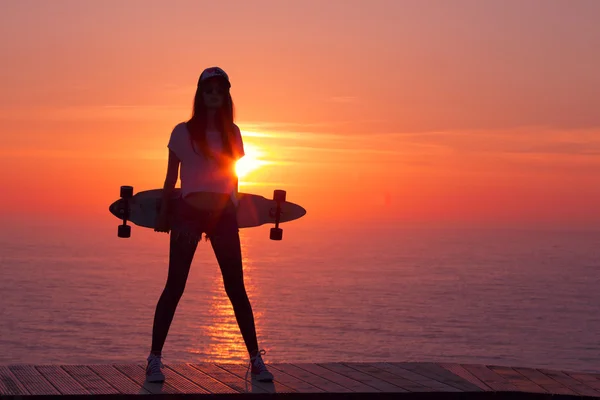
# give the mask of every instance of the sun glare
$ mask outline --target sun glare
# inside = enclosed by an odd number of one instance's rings
[[[243,178],[253,171],[257,169],[265,163],[260,157],[262,153],[258,148],[252,145],[244,143],[245,156],[238,160],[235,167],[236,173],[239,178]]]

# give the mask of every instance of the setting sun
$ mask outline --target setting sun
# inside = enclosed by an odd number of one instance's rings
[[[252,145],[248,144],[244,144],[245,150],[245,156],[238,160],[235,167],[236,173],[239,178],[244,178],[251,172],[257,169],[265,163],[265,161],[261,160],[260,157],[262,153],[258,148]]]

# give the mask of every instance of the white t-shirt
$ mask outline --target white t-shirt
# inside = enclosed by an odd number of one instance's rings
[[[174,152],[181,162],[180,170],[180,174],[182,197],[194,192],[213,192],[218,193],[233,194],[237,188],[237,183],[232,171],[224,171],[219,168],[215,160],[207,159],[199,148],[194,151],[190,134],[185,123],[182,122],[175,126],[171,134],[168,144],[168,148]],[[209,131],[207,133],[207,141],[211,150],[218,152],[222,150],[222,143],[220,134],[217,130]],[[234,124],[234,141],[232,144],[234,151],[240,157],[244,155],[243,143],[239,127]]]

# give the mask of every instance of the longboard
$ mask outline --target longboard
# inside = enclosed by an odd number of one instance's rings
[[[300,205],[286,201],[286,191],[276,189],[272,200],[259,195],[246,193],[238,193],[237,219],[239,228],[248,228],[255,227],[274,222],[275,227],[271,229],[270,236],[272,240],[282,240],[282,231],[278,224],[298,219],[306,215],[306,210]],[[133,195],[133,188],[129,186],[121,186],[121,198],[113,202],[109,207],[110,213],[124,222],[119,226],[118,236],[125,238],[130,237],[131,228],[127,223],[127,220],[138,226],[153,229],[162,203],[162,189],[155,189],[142,191]],[[181,189],[175,189],[172,194],[173,204],[177,204],[174,200],[180,197]],[[172,213],[175,207],[169,207]]]

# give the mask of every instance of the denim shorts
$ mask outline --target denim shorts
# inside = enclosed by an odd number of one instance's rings
[[[210,211],[198,209],[179,197],[173,201],[172,205],[173,209],[171,224],[171,231],[177,238],[183,237],[190,241],[198,242],[202,238],[202,234],[205,234],[206,241],[215,236],[235,234],[239,231],[236,208],[230,200],[224,209]]]

